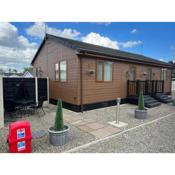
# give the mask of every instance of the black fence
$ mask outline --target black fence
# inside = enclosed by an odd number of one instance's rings
[[[127,94],[128,96],[132,96],[139,95],[140,92],[142,91],[144,95],[152,95],[158,93],[163,93],[164,91],[164,81],[162,80],[144,80],[146,81],[140,80],[132,81],[128,80],[127,83]]]
[[[47,79],[45,78],[38,78],[38,100],[41,100],[46,101],[48,99],[48,95],[47,90],[48,92],[47,85]]]
[[[20,99],[22,99],[31,100],[35,102],[36,100],[36,91],[35,82],[35,78],[11,78],[3,77],[3,91],[4,107],[6,108],[7,104],[8,106],[8,101],[14,101]],[[47,78],[38,78],[38,100],[46,101],[48,99],[47,88]]]

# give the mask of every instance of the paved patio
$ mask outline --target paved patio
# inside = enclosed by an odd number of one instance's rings
[[[112,126],[107,123],[105,124],[100,123],[93,119],[87,119],[89,118],[83,119],[83,118],[79,116],[75,117],[71,116],[65,116],[65,121],[74,126],[75,126],[84,132],[86,132],[94,136],[96,137],[94,138],[103,138],[119,132],[121,131],[120,129]]]
[[[69,135],[70,139],[68,143],[64,146],[58,147],[51,146],[48,141],[48,137],[46,134],[44,137],[32,139],[32,148],[33,152],[65,152],[78,147],[84,145],[88,144],[94,141],[98,141],[100,139],[104,139],[112,136],[124,131],[154,120],[175,112],[175,108],[170,104],[169,105],[163,104],[159,107],[148,109],[148,118],[145,120],[139,120],[134,118],[134,109],[138,106],[127,104],[123,104],[125,105],[121,105],[120,114],[120,121],[128,123],[127,127],[121,129],[114,127],[107,123],[115,120],[116,108],[115,106],[93,110],[82,113],[78,113],[65,109],[63,109],[65,123],[71,127]],[[41,117],[37,115],[33,115],[29,117],[18,118],[18,120],[30,120],[32,132],[36,131],[43,130],[47,133],[48,128],[53,125],[56,110],[56,106],[52,105],[49,105],[44,107],[46,114],[45,116]],[[6,140],[8,132],[8,123],[6,123],[6,126],[0,130],[0,152],[8,152],[8,145],[6,144]],[[95,150],[99,153],[101,151]],[[85,152],[87,151],[82,150]]]

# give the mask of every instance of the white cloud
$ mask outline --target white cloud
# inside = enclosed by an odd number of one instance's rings
[[[161,59],[158,60],[161,61],[165,62],[165,59],[161,58]]]
[[[43,38],[45,34],[45,29],[47,33],[52,34],[58,36],[60,36],[73,39],[74,38],[75,38],[80,35],[80,34],[81,33],[76,30],[70,28],[66,28],[63,30],[55,28],[50,27],[46,24],[41,22],[39,23],[34,23],[34,25],[33,25],[26,30],[27,34],[33,37],[36,37]]]
[[[119,49],[119,45],[117,41],[114,41],[107,37],[103,36],[101,36],[101,35],[97,33],[92,32],[88,34],[84,37],[82,37],[82,41],[85,42],[93,44],[102,46],[111,48],[115,49]]]
[[[173,53],[174,55],[175,53],[175,46],[173,44],[172,46],[171,44],[170,49]]]
[[[36,43],[29,43],[28,39],[21,35],[18,35],[18,29],[13,25],[9,23],[0,23],[0,46],[5,46],[15,48],[13,47],[18,48],[32,48],[36,47]]]
[[[119,44],[124,48],[131,48],[135,46],[143,44],[143,42],[139,40],[137,41],[132,41],[120,42]]]
[[[11,65],[16,65],[18,64],[20,68],[20,64],[29,64],[33,57],[35,52],[36,52],[37,44],[29,41],[28,39],[21,35],[19,35],[18,30],[15,26],[9,23],[0,23],[0,67],[6,69],[14,66]]]
[[[137,33],[137,29],[133,29],[129,32],[132,34],[133,34]]]

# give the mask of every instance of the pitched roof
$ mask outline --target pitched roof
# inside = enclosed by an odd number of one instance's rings
[[[87,43],[79,41],[66,38],[56,36],[48,34],[46,34],[45,38],[41,44],[31,63],[32,64],[37,56],[40,50],[44,44],[46,39],[48,39],[46,38],[54,40],[57,42],[61,43],[66,46],[76,50],[80,52],[83,51],[99,54],[114,57],[119,57],[125,59],[129,59],[127,60],[131,61],[135,60],[136,61],[147,62],[162,65],[170,67],[172,67],[172,64],[171,64],[161,61],[142,55],[119,50],[105,47],[97,45]]]

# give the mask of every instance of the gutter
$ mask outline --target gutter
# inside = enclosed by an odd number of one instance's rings
[[[132,59],[124,57],[119,56],[115,57],[117,56],[111,56],[103,54],[100,54],[95,52],[89,51],[79,50],[79,53],[78,51],[77,55],[82,56],[95,57],[101,58],[103,59],[107,59],[105,58],[118,61],[130,63],[141,64],[158,67],[169,68],[173,69],[173,65],[167,63],[163,64],[164,63],[160,64],[162,63],[156,63],[149,61],[144,61],[136,59],[133,59],[132,57]]]

